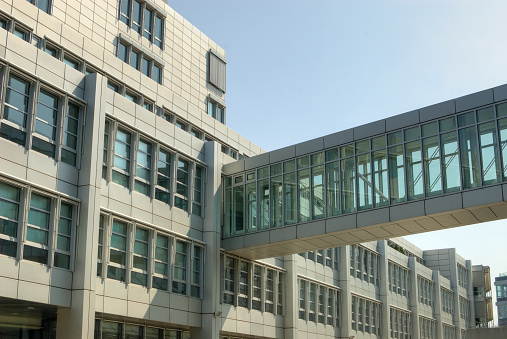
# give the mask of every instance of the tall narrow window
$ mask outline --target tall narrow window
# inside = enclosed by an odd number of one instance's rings
[[[56,125],[57,125],[58,105],[58,97],[42,89],[39,94],[39,100],[37,106],[35,125],[35,134],[32,140],[32,149],[42,153],[50,157],[55,157],[55,143],[57,130]]]
[[[120,41],[118,47],[118,58],[124,62],[127,63],[129,63],[129,54],[128,50],[129,48],[127,45]]]
[[[28,214],[28,221],[26,238],[27,242],[24,247],[24,259],[44,264],[47,264],[48,259],[50,219],[51,199],[37,194],[32,194],[30,200],[30,208]]]
[[[332,290],[328,290],[328,293],[327,298],[328,296],[327,305],[327,324],[333,326],[334,316],[334,312],[335,302],[334,302],[336,291]]]
[[[104,133],[103,157],[102,176],[103,179],[107,179],[108,164],[109,146],[110,126],[110,122],[106,120],[105,122]]]
[[[138,70],[140,70],[140,64],[141,66],[140,59],[140,52],[136,51],[137,50],[132,49],[130,55],[130,65],[134,68]]]
[[[135,237],[133,253],[133,265],[131,273],[131,283],[143,286],[147,286],[148,260],[148,246],[149,232],[148,230],[136,227],[135,232]]]
[[[111,279],[118,280],[124,282],[126,277],[127,259],[127,238],[128,226],[126,223],[116,220],[113,221],[110,243],[110,249],[109,262],[107,272],[107,277]]]
[[[131,134],[118,128],[116,135],[115,147],[114,166],[112,174],[112,181],[125,187],[129,189],[130,183],[130,173],[131,141]]]
[[[155,191],[155,199],[168,203],[170,202],[171,172],[170,162],[171,160],[171,154],[164,150],[160,149],[158,156],[157,179],[157,185]]]
[[[390,195],[391,203],[396,203],[401,202],[406,200],[405,185],[404,163],[403,150],[402,145],[389,148],[389,171],[390,191]]]
[[[235,262],[234,258],[228,257],[226,255],[225,260],[224,286],[223,302],[226,304],[234,305],[235,283]]]
[[[275,274],[274,270],[268,269],[266,271],[266,283],[265,290],[266,288],[265,295],[265,311],[267,312],[274,313],[274,276]]]
[[[325,304],[326,288],[322,286],[319,286],[318,305],[318,322],[324,324],[325,322]]]
[[[142,9],[142,5],[140,1],[134,0],[133,7],[133,12],[132,29],[138,33],[141,34],[141,29]]]
[[[156,245],[155,249],[154,272],[152,283],[152,287],[158,289],[163,290],[167,290],[168,286],[168,265],[169,261],[168,257],[169,253],[169,237],[161,234],[157,233],[156,238]]]
[[[13,257],[17,257],[17,244],[18,232],[19,212],[21,189],[0,182],[0,254],[7,255]]]
[[[306,320],[306,299],[307,301],[306,294],[306,282],[303,280],[299,280],[299,319]]]
[[[249,288],[249,263],[244,261],[240,261],[240,263],[239,270],[240,268],[239,277],[239,281],[238,302],[238,306],[247,308],[248,306]]]
[[[153,29],[153,11],[147,8],[146,7],[144,14],[144,37],[150,41],[152,41]]]
[[[100,215],[99,224],[99,232],[98,243],[97,264],[97,276],[99,277],[103,277],[103,264],[104,260],[103,256],[104,246],[104,228],[106,220],[106,218],[104,215]]]
[[[358,209],[361,210],[367,209],[372,207],[372,194],[371,190],[372,184],[372,176],[370,160],[370,153],[366,153],[356,156],[357,172],[357,200]]]
[[[155,20],[155,37],[154,41],[155,45],[162,49],[163,47],[163,41],[164,33],[163,35],[164,25],[163,26],[164,19],[161,17],[156,15]]]
[[[21,145],[24,145],[26,140],[26,130],[28,115],[30,83],[14,75],[10,75],[7,86],[6,97],[4,104],[4,112],[2,125],[0,131],[1,136]]]
[[[196,215],[201,216],[202,214],[202,186],[203,168],[199,166],[195,166],[194,183],[194,193],[193,200],[192,213]]]
[[[120,9],[120,20],[127,25],[130,25],[131,7],[131,0],[121,0]]]
[[[261,302],[262,292],[261,287],[262,269],[260,266],[256,265],[254,267],[253,274],[254,272],[253,279],[253,286],[252,305],[252,309],[259,310],[260,312],[261,308]]]
[[[151,179],[151,172],[152,162],[151,158],[152,150],[152,145],[144,140],[139,140],[137,155],[136,180],[135,178],[134,190],[150,197]]]
[[[175,199],[174,206],[184,210],[188,210],[188,190],[189,176],[188,172],[189,168],[189,163],[182,159],[178,159],[177,165],[176,194],[174,198]]]
[[[57,234],[57,242],[56,251],[54,254],[54,266],[66,269],[70,269],[71,249],[72,219],[73,217],[73,206],[67,203],[62,202],[60,208],[60,215],[58,223]]]
[[[193,259],[192,270],[192,277],[191,294],[193,297],[200,298],[201,296],[201,281],[202,259],[202,254],[203,250],[202,247],[194,245]]]
[[[175,254],[174,267],[174,274],[173,278],[172,287],[173,292],[181,294],[186,295],[187,291],[187,271],[188,249],[188,245],[185,241],[176,240]]]
[[[311,321],[316,322],[316,304],[317,292],[317,288],[316,284],[312,283],[309,283],[310,286],[309,291],[309,315],[308,320]]]
[[[69,102],[67,109],[67,113],[65,117],[64,134],[63,146],[61,152],[61,160],[73,166],[76,166],[77,162],[78,136],[79,128],[79,114],[80,110],[78,106]]]
[[[283,307],[284,299],[283,301],[284,281],[284,277],[283,273],[279,272],[278,273],[278,281],[277,296],[278,294],[277,301],[277,314],[279,315],[283,315]]]

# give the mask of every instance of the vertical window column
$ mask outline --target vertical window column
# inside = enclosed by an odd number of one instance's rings
[[[155,253],[154,262],[154,273],[152,281],[152,287],[157,289],[164,290],[168,290],[169,270],[169,250],[170,238],[157,232],[156,237]]]
[[[49,236],[51,225],[51,199],[47,197],[38,194],[32,193],[30,199],[30,208],[28,214],[28,221],[26,239],[27,242],[24,246],[23,258],[32,261],[48,265],[48,251],[51,247],[49,240]]]
[[[108,278],[124,282],[126,281],[127,261],[127,245],[128,227],[127,223],[117,220],[113,220],[111,231],[110,243],[109,260],[107,272],[107,276]]]
[[[151,196],[152,165],[152,144],[140,139],[138,143],[137,157],[136,176],[134,184],[134,190],[147,196]]]
[[[39,93],[34,129],[34,135],[32,138],[32,149],[37,151],[50,157],[55,158],[55,154],[56,146],[58,118],[59,102],[58,97],[45,90],[41,89]]]
[[[172,286],[172,292],[187,295],[187,278],[188,256],[188,243],[180,240],[176,240],[175,251],[174,268],[174,272]]]
[[[20,216],[19,216],[21,193],[21,189],[4,183],[0,182],[0,254],[7,255],[16,258],[18,245],[17,244],[18,237]]]
[[[57,229],[56,250],[54,254],[54,266],[66,269],[70,269],[71,261],[70,263],[71,257],[72,234],[73,212],[73,206],[69,204],[62,202],[60,205],[60,215]]]
[[[148,283],[148,271],[149,235],[149,231],[145,229],[135,226],[135,235],[133,253],[132,264],[131,279],[131,283],[147,287]]]
[[[114,153],[114,166],[112,172],[112,182],[116,183],[127,188],[131,187],[130,186],[130,174],[131,148],[132,138],[130,133],[121,129],[117,129],[116,133],[116,137]]]
[[[191,296],[198,298],[202,297],[201,296],[201,276],[202,268],[203,248],[194,244],[193,248],[192,273],[191,292]]]
[[[186,160],[178,159],[177,162],[176,188],[176,193],[174,199],[174,206],[183,210],[188,210],[189,176],[189,164]]]

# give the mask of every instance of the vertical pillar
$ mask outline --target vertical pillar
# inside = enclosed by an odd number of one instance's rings
[[[475,328],[475,307],[473,285],[473,279],[472,264],[471,260],[466,260],[466,267],[468,271],[468,279],[467,298],[469,301],[469,311],[470,316],[469,321],[465,323],[465,329]],[[482,264],[481,267],[481,282],[484,282],[484,272]],[[486,299],[484,294],[484,305],[486,305]],[[488,311],[484,310],[486,316],[487,318],[487,312]]]
[[[380,289],[381,311],[381,322],[382,326],[381,331],[381,338],[389,338],[390,324],[389,294],[388,285],[388,263],[387,250],[388,246],[386,240],[378,240],[378,250],[380,254]]]
[[[434,316],[436,320],[436,339],[443,339],[442,324],[442,305],[441,300],[442,302],[441,292],[440,275],[438,270],[432,270],[432,278],[434,282],[435,302]]]
[[[456,251],[455,249],[449,249],[448,251],[451,288],[454,292],[454,307],[455,311],[453,315],[453,324],[456,329],[456,339],[461,339],[461,330],[460,332],[461,324],[460,314],[459,293],[459,287],[457,266]]]
[[[410,281],[410,291],[411,291],[409,299],[410,307],[411,312],[412,310],[412,327],[413,337],[416,338],[419,336],[420,332],[419,311],[418,302],[419,302],[418,287],[417,270],[416,266],[417,262],[415,257],[409,257],[408,262]]]
[[[351,295],[350,282],[349,272],[350,268],[350,246],[340,246],[339,249],[339,275],[338,284],[341,290],[340,317],[341,324],[340,333],[340,338],[347,338],[352,336],[351,317],[351,306],[352,299]]]
[[[299,294],[297,280],[297,262],[296,255],[288,255],[284,257],[284,267],[286,271],[285,279],[286,283],[286,296],[285,319],[285,338],[296,339],[298,338],[298,323],[299,315],[298,317],[299,305]]]
[[[221,213],[222,209],[221,196],[221,179],[222,157],[219,144],[214,141],[205,142],[205,161],[207,165],[207,177],[205,195],[205,215],[203,231],[203,240],[206,244],[205,252],[204,273],[204,278],[201,323],[201,328],[191,328],[191,338],[196,339],[219,339],[219,333],[221,328],[220,305],[220,284],[221,278],[220,269],[221,227]]]
[[[79,223],[77,229],[77,235],[75,263],[75,269],[73,275],[71,307],[58,309],[57,330],[57,339],[70,339],[93,338],[95,321],[95,292],[97,257],[97,252],[100,210],[100,204],[102,177],[102,159],[106,101],[103,92],[107,85],[107,80],[101,75],[94,73],[85,76],[85,98],[87,106],[84,118],[83,140],[81,166],[79,173],[78,197],[81,201],[79,212]]]

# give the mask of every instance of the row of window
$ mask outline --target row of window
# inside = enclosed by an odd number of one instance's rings
[[[0,254],[9,256],[14,258],[27,260],[46,265],[65,269],[72,270],[74,257],[76,223],[78,210],[77,204],[60,196],[25,185],[21,185],[3,180],[0,183]]]
[[[389,239],[387,241],[388,246],[394,249],[408,257],[414,257],[418,263],[424,265],[424,261],[423,258],[420,257],[406,249],[399,244]]]
[[[357,245],[350,245],[350,275],[357,278],[369,283],[379,286],[380,264],[380,256],[376,253],[364,247]]]
[[[357,296],[353,295],[352,298],[351,321],[351,325],[353,330],[360,332],[369,333],[379,335],[381,334],[381,303],[373,300],[367,299]]]
[[[458,285],[468,290],[469,283],[468,270],[468,269],[463,266],[459,264],[457,264],[458,281]]]
[[[142,72],[146,76],[152,79],[158,83],[162,85],[163,73],[162,75],[163,70],[162,66],[151,58],[145,53],[137,49],[131,45],[122,40],[118,39],[118,46],[117,55],[119,59],[128,64],[137,70]]]
[[[121,339],[190,339],[190,332],[176,329],[152,327],[137,324],[95,319],[95,326],[94,339],[108,339],[110,338]]]
[[[406,268],[390,261],[388,263],[388,279],[389,291],[406,297],[410,297],[410,279],[409,270]]]
[[[147,196],[164,202],[181,209],[191,212],[196,215],[202,216],[203,210],[203,196],[205,169],[153,140],[112,120],[106,120],[104,134],[103,167],[102,177],[105,179]]]
[[[261,265],[257,263],[236,258],[225,255],[222,255],[223,289],[223,294],[222,303],[227,304],[279,315],[283,315],[284,303],[284,292],[285,288],[284,281],[284,273],[278,270]]]
[[[202,245],[186,240],[175,237],[169,234],[132,221],[119,218],[110,214],[100,214],[99,231],[97,276],[124,282],[190,296],[198,298],[202,298],[202,284],[203,280],[202,273],[204,249]]]
[[[454,313],[454,292],[450,290],[443,288],[441,288],[441,297],[442,311],[451,315],[455,314]]]
[[[300,256],[304,258],[328,267],[333,268],[336,270],[339,270],[339,247],[334,248],[330,248],[323,250],[312,251],[303,253],[299,253]]]
[[[398,339],[412,339],[412,315],[409,311],[405,311],[400,309],[390,307],[390,337]]]
[[[420,339],[435,339],[436,337],[436,322],[435,320],[420,316],[419,319]]]
[[[434,295],[434,282],[419,275],[417,277],[418,288],[419,300],[420,303],[428,306],[432,308],[434,307],[435,296]]]
[[[300,278],[298,278],[299,294],[299,319],[332,326],[341,327],[340,320],[341,293],[338,288],[333,288]]]
[[[257,219],[257,224],[253,224],[249,214],[254,205],[243,201],[239,195],[232,195],[226,215],[236,215],[234,219],[226,218],[226,237],[252,231],[355,212],[496,183],[507,179],[507,102],[424,124],[357,142],[250,171],[233,176],[235,190],[240,191],[243,186],[245,196],[255,189],[263,194],[257,201],[257,212],[263,216]]]
[[[135,0],[121,0],[119,8],[119,19],[130,28],[161,49],[164,47],[164,23],[165,19],[163,13],[159,13],[155,8],[151,8],[146,2]]]
[[[73,166],[79,166],[80,156],[82,127],[84,111],[84,107],[64,94],[60,93],[36,80],[16,71],[11,67],[7,66],[2,68],[2,87],[5,92],[5,96],[2,101],[2,110],[0,114],[0,136],[29,149],[34,150],[57,160]]]
[[[460,314],[460,318],[468,322],[469,321],[470,321],[471,314],[470,307],[470,302],[469,300],[465,298],[460,296],[459,299]]]

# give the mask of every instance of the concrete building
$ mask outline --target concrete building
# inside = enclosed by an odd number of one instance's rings
[[[270,153],[227,127],[225,51],[160,0],[31,0],[0,1],[0,338],[313,338],[464,338],[465,329],[477,326],[476,298],[472,284],[473,265],[450,249],[423,251],[397,236],[507,217],[505,212],[503,159],[507,133],[506,85]]]
[[[498,326],[507,326],[507,273],[504,273],[499,276],[495,278],[496,293],[497,297],[496,304],[498,312]]]

